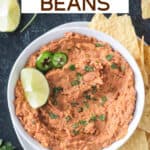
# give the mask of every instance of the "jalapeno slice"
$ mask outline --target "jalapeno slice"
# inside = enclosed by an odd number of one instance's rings
[[[46,51],[41,54],[39,56],[36,61],[36,68],[42,72],[45,73],[51,69],[52,69],[53,65],[52,63],[53,53],[51,52]]]
[[[60,68],[64,66],[67,62],[68,58],[66,54],[62,52],[56,52],[53,56],[52,62],[54,67],[56,68]]]

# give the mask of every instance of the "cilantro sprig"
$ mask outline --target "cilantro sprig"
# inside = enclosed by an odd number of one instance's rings
[[[0,138],[0,150],[15,150],[15,148],[12,144],[11,142],[3,142],[2,138],[1,140]]]

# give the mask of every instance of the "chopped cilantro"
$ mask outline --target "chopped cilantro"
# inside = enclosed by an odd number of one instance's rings
[[[89,123],[85,120],[80,120],[79,123],[80,125],[85,126]]]
[[[106,96],[102,96],[101,99],[101,105],[103,106],[107,100],[107,97]]]
[[[95,115],[91,116],[91,117],[89,121],[91,122],[92,121],[96,121],[97,120],[97,116]]]
[[[86,72],[90,72],[94,71],[94,68],[91,66],[86,65],[84,69]]]
[[[88,92],[90,91],[84,91],[83,96],[86,98],[84,99],[90,100],[91,98],[91,94],[90,96]]]
[[[73,130],[72,132],[75,136],[79,134],[79,130]]]
[[[51,100],[51,101],[53,105],[57,105],[58,103],[56,97],[52,97]]]
[[[112,63],[111,66],[112,69],[118,69],[118,65],[114,63]]]
[[[83,112],[83,108],[81,107],[79,107],[78,110],[79,114],[81,112]]]
[[[107,60],[110,61],[112,60],[113,56],[112,54],[108,54],[106,57]]]
[[[74,129],[79,127],[79,123],[77,122],[78,123],[74,123],[72,126]]]
[[[75,86],[80,84],[80,81],[78,80],[73,80],[71,83],[72,86]]]
[[[9,142],[5,142],[5,144],[1,138],[0,140],[0,150],[15,150],[15,147]]]
[[[85,95],[85,98],[89,100],[91,99],[91,96],[89,95]]]
[[[70,116],[66,116],[65,118],[67,123],[68,122],[72,119]]]
[[[101,98],[102,102],[106,102],[107,101],[107,97],[106,96],[102,96]]]
[[[102,121],[104,121],[106,118],[104,114],[100,114],[102,115],[98,116],[98,119]]]
[[[74,64],[73,64],[69,66],[69,69],[72,71],[74,71],[76,68]]]
[[[76,73],[77,80],[83,79],[82,78],[82,74],[78,72],[79,73]]]
[[[53,89],[53,93],[55,96],[62,91],[63,91],[63,88],[61,87],[54,87]]]
[[[99,43],[96,43],[95,46],[98,47],[102,47],[103,45]]]
[[[53,105],[57,105],[57,95],[64,90],[63,89],[62,87],[54,87],[53,90],[53,95],[51,101]]]
[[[58,115],[51,112],[49,112],[49,115],[51,119],[57,119],[59,116]]]

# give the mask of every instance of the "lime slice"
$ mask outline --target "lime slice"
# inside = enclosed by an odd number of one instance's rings
[[[11,32],[15,30],[18,26],[20,22],[20,7],[17,0],[0,0],[0,31],[5,32]]]
[[[27,100],[32,108],[38,108],[42,106],[47,102],[48,98],[50,92],[49,85],[44,75],[39,71],[33,68],[24,68],[21,72],[21,80],[22,84],[25,94]]]

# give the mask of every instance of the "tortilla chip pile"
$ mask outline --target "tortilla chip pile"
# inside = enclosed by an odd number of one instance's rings
[[[142,15],[143,19],[149,19],[150,17],[150,0],[141,0],[142,2]]]
[[[117,14],[113,14],[108,18],[101,14],[97,14],[91,19],[93,20],[89,23],[89,27],[96,30],[106,33],[113,37],[113,38],[117,40],[128,49],[131,54],[135,59],[141,70],[143,76],[145,87],[145,106],[143,115],[138,127],[133,135],[129,140],[124,146],[119,149],[122,150],[150,150],[150,46],[144,44],[144,37],[141,38],[143,39],[138,39],[133,25],[130,16],[126,15],[120,16],[115,15]],[[144,1],[148,1],[150,0],[146,0]]]

